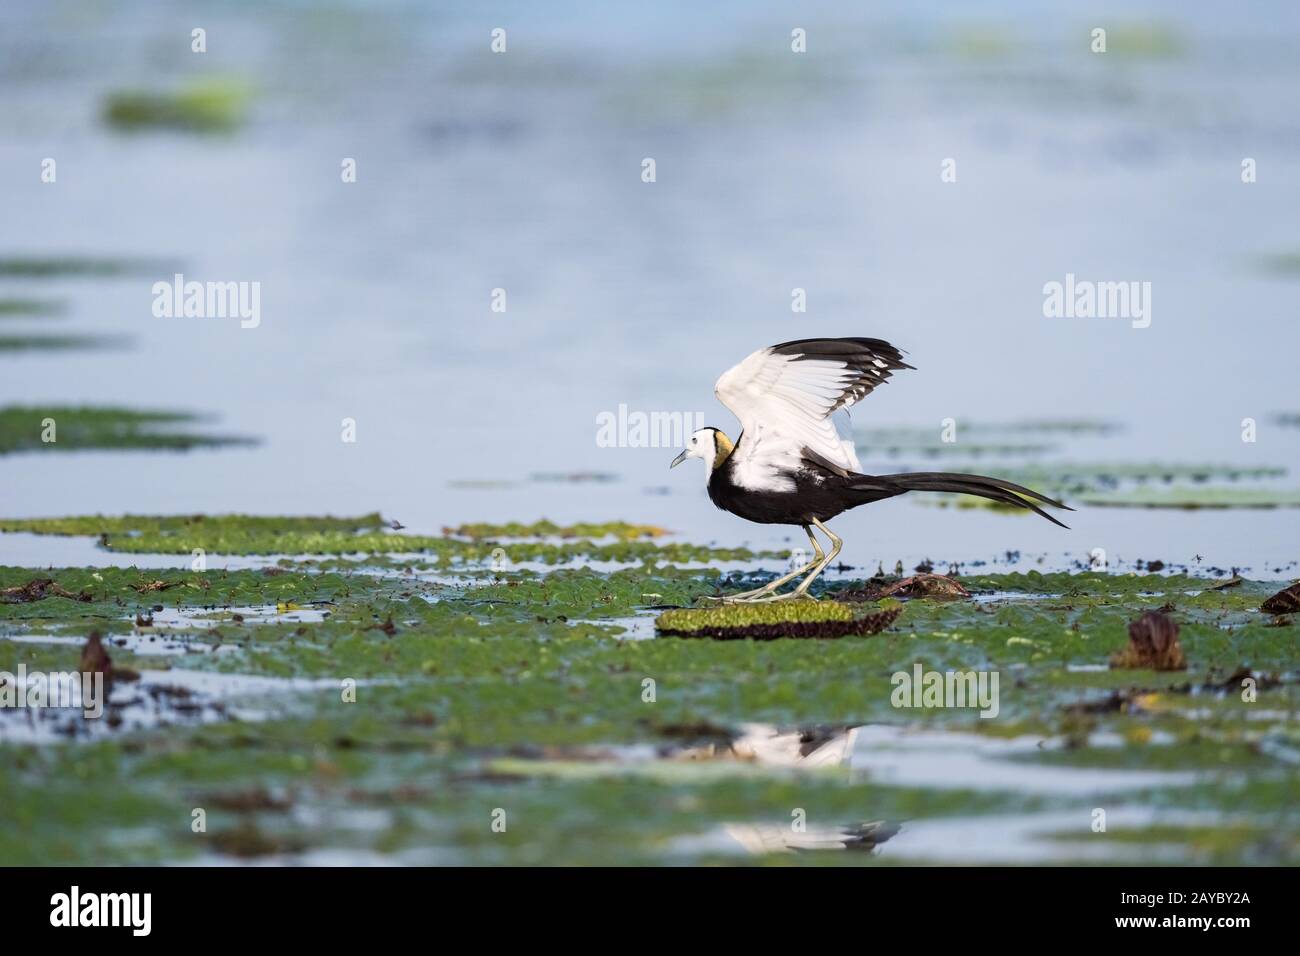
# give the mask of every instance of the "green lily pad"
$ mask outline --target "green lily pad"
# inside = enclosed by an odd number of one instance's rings
[[[226,133],[234,131],[246,121],[252,92],[246,83],[231,80],[209,79],[192,83],[175,91],[123,91],[110,94],[104,104],[104,121],[118,130],[135,131],[154,128],[203,133]]]
[[[656,526],[632,524],[620,521],[558,525],[549,521],[543,520],[530,523],[513,522],[500,524],[484,523],[469,523],[443,529],[446,534],[471,538],[476,540],[506,538],[544,538],[548,537],[571,538],[577,537],[590,538],[615,537],[625,540],[660,537],[669,534],[667,530]]]
[[[749,560],[759,557],[785,557],[785,552],[757,552],[744,548],[714,548],[682,542],[657,543],[641,537],[604,543],[607,528],[633,529],[626,523],[578,525],[602,534],[558,542],[505,538],[499,541],[478,536],[466,540],[457,537],[398,534],[381,528],[384,522],[377,513],[358,518],[229,516],[127,516],[119,518],[83,517],[52,519],[0,519],[0,531],[23,531],[33,533],[99,535],[101,547],[114,552],[153,554],[189,554],[196,548],[212,554],[267,555],[425,554],[435,556],[441,567],[451,563],[489,563],[503,571],[526,561],[555,565],[579,558],[616,562],[693,562],[715,560]]]
[[[45,318],[62,316],[66,311],[66,303],[60,300],[0,297],[0,319],[33,318]]]
[[[1141,488],[1115,493],[1087,493],[1078,498],[1082,503],[1094,507],[1177,509],[1191,510],[1244,508],[1263,509],[1300,507],[1300,489],[1283,488],[1279,489],[1248,487],[1206,487],[1202,488],[1175,487],[1171,488]]]
[[[183,412],[140,410],[112,407],[32,406],[0,406],[0,454],[24,451],[74,451],[92,449],[155,450],[186,450],[197,448],[253,444],[253,439],[234,436],[212,435],[180,430],[176,426],[202,421],[199,416]]]
[[[13,352],[94,350],[117,348],[125,346],[130,340],[125,338],[93,335],[63,334],[33,334],[31,335],[0,335],[0,353]]]
[[[174,263],[161,260],[77,256],[65,255],[61,256],[10,256],[0,257],[0,278],[46,279],[57,278],[102,278],[145,275],[169,274],[177,268]]]

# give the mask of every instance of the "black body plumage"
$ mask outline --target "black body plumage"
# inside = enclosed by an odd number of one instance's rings
[[[734,481],[734,452],[710,474],[708,495],[717,507],[750,521],[767,524],[807,525],[815,520],[824,522],[849,509],[915,491],[928,491],[967,494],[1030,510],[1062,527],[1067,527],[1034,503],[1039,502],[1068,510],[1062,503],[1017,484],[990,477],[952,473],[915,473],[881,476],[872,476],[829,469],[813,460],[806,459],[803,467],[789,476],[795,484],[792,491],[757,491],[740,487]]]
[[[743,431],[721,461],[714,462],[707,487],[710,498],[719,508],[756,523],[802,525],[826,521],[848,509],[915,491],[931,491],[974,495],[1006,505],[1029,509],[1058,525],[1066,526],[1040,508],[1036,502],[1071,510],[1059,502],[1017,484],[985,476],[936,472],[870,476],[847,470],[805,447],[796,465],[791,453],[791,467],[780,475],[794,486],[782,490],[743,486],[738,480],[738,462],[751,454]],[[840,362],[849,377],[837,383],[843,392],[823,409],[825,416],[860,400],[898,370],[914,368],[902,360],[902,352],[884,340],[872,338],[825,338],[788,341],[772,347],[767,353],[794,362]]]

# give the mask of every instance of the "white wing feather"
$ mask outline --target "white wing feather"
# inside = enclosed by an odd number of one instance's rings
[[[897,361],[898,352],[882,341],[887,361],[861,345],[846,345],[854,358],[848,362],[834,356],[791,351],[798,343],[758,350],[721,376],[715,386],[715,396],[739,419],[743,435],[735,453],[735,481],[746,488],[770,491],[794,491],[793,475],[802,465],[806,448],[840,469],[857,472],[860,468],[851,433],[840,434],[830,416],[835,411],[848,407],[889,376],[891,368],[908,367]],[[866,340],[813,340],[810,345],[833,346],[838,341],[862,342]]]

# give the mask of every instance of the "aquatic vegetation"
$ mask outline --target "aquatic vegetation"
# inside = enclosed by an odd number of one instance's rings
[[[944,600],[957,600],[971,597],[971,592],[959,581],[954,578],[928,573],[919,573],[908,577],[891,581],[874,579],[863,583],[862,587],[837,590],[837,598],[856,602],[877,601],[886,598],[904,599],[925,598]]]
[[[109,537],[102,545],[109,550],[136,553],[188,553],[197,548],[216,554],[268,555],[273,554],[375,554],[402,553],[434,555],[442,562],[497,562],[504,569],[519,563],[557,564],[579,559],[602,562],[746,560],[761,556],[775,556],[775,552],[755,552],[745,548],[713,548],[678,542],[661,544],[645,541],[631,541],[603,544],[582,540],[554,544],[534,541],[464,541],[452,538],[371,532],[314,531],[288,532],[266,529],[228,529],[212,525],[188,528],[183,532],[143,532],[126,537]]]
[[[953,423],[952,432],[948,434],[942,424],[931,426],[898,426],[855,429],[854,434],[862,454],[886,455],[892,457],[910,454],[926,457],[1024,458],[1041,456],[1058,448],[1053,442],[1043,440],[1061,437],[1106,437],[1123,429],[1113,422],[1085,419],[1025,419],[1000,423],[978,421]]]
[[[623,569],[609,573],[583,568],[565,568],[542,575],[512,575],[473,585],[459,598],[443,596],[443,603],[458,600],[479,604],[489,604],[499,611],[509,608],[533,608],[544,612],[540,617],[550,620],[596,620],[625,617],[647,607],[668,607],[691,604],[702,595],[712,593],[717,587],[717,573],[662,566],[637,569]]]
[[[505,538],[542,538],[549,537],[572,538],[576,537],[591,538],[616,537],[623,540],[632,540],[640,538],[654,538],[670,534],[667,530],[656,526],[635,524],[619,521],[596,523],[580,523],[562,526],[545,520],[525,524],[516,522],[501,524],[479,523],[462,524],[454,528],[444,528],[444,534],[466,537],[475,540]]]
[[[1028,457],[1045,454],[1054,450],[1056,446],[1041,442],[981,441],[943,442],[936,432],[924,438],[909,439],[903,436],[881,440],[874,438],[870,433],[854,432],[860,455],[885,455],[891,457],[899,457],[903,455],[916,455],[926,458],[950,457],[991,458]]]
[[[1300,612],[1300,582],[1285,588],[1268,598],[1261,606],[1261,610],[1270,614],[1288,614]]]
[[[662,631],[693,631],[712,626],[738,627],[754,624],[847,622],[853,619],[855,610],[848,605],[833,601],[814,602],[792,601],[757,604],[735,604],[712,608],[666,610],[658,617],[657,626]]]
[[[118,407],[64,406],[11,406],[0,407],[0,454],[24,451],[72,451],[88,449],[130,449],[183,450],[253,444],[255,439],[226,435],[212,435],[180,430],[176,426],[204,421],[200,416],[182,412],[127,409]]]
[[[213,554],[264,555],[424,554],[434,556],[440,564],[486,562],[503,571],[520,563],[556,564],[579,559],[602,562],[696,562],[712,560],[748,560],[758,557],[782,557],[784,552],[755,552],[746,548],[714,548],[681,542],[657,543],[642,536],[660,530],[621,522],[570,526],[572,536],[557,543],[512,536],[499,541],[475,536],[465,538],[397,534],[386,529],[390,526],[376,513],[355,518],[258,516],[126,516],[118,518],[85,517],[46,519],[0,519],[0,531],[24,531],[32,533],[99,535],[101,547],[116,552],[155,554],[189,554],[196,549]],[[529,528],[553,528],[550,524],[496,526],[514,532]],[[490,525],[466,526],[472,533],[485,532]],[[621,540],[602,544],[611,535]]]
[[[89,602],[91,598],[88,591],[84,591],[79,594],[73,594],[49,578],[34,577],[25,584],[0,588],[0,603],[28,603],[41,600],[49,596],[62,597]]]
[[[962,423],[962,432],[979,434],[992,433],[1012,433],[1047,434],[1076,437],[1081,436],[1109,436],[1123,431],[1123,426],[1117,422],[1091,419],[1027,419],[1002,423],[980,422]]]
[[[1155,21],[1147,22],[1133,21],[1107,25],[1107,54],[1121,57],[1163,59],[1178,57],[1186,53],[1186,41],[1172,24]]]
[[[28,334],[26,335],[0,335],[0,353],[15,352],[92,350],[122,347],[128,340],[118,337],[75,334]]]
[[[700,597],[743,587],[712,568],[677,568],[660,560],[612,571],[581,567],[425,579],[375,558],[383,574],[328,560],[238,571],[141,568],[0,568],[0,670],[107,668],[139,679],[121,681],[102,725],[67,716],[47,741],[0,709],[0,860],[31,863],[38,838],[42,861],[140,863],[285,854],[304,859],[324,848],[375,861],[441,862],[727,862],[765,851],[764,826],[789,831],[790,807],[802,807],[825,846],[873,848],[881,862],[908,858],[910,835],[939,820],[996,828],[1011,820],[1045,820],[1042,859],[1073,861],[1070,819],[1084,832],[1099,788],[1117,828],[1144,829],[1125,813],[1234,815],[1284,836],[1297,828],[1287,809],[1300,769],[1286,759],[1298,695],[1290,630],[1259,610],[1278,585],[1238,578],[1232,583],[1182,574],[1018,573],[960,577],[973,598],[943,601],[921,594],[886,607],[893,623],[868,638],[751,640],[628,639],[624,624],[634,616],[700,633],[707,627],[841,627],[881,613],[880,605],[834,600],[863,581],[818,586],[822,601],[690,608]],[[0,528],[182,545],[377,536],[403,541],[374,513],[338,517],[172,516],[75,517],[0,521]],[[954,707],[895,708],[892,675],[919,666],[936,671],[992,671],[1002,675],[997,719]],[[463,525],[447,542],[481,551],[494,538],[534,545],[659,547],[629,523],[562,526],[542,524]],[[1186,670],[1111,669],[1109,660],[1132,644],[1130,625],[1152,611],[1175,622]],[[1286,836],[1263,851],[1255,839],[1220,841],[1215,860],[1297,862],[1300,849]],[[801,865],[872,861],[873,855],[820,851],[789,858]],[[1200,858],[1202,843],[1161,833],[1168,852]],[[193,834],[188,813],[197,805],[208,811],[209,834]],[[484,822],[500,806],[510,815],[508,832],[493,834]],[[83,824],[86,781],[94,781],[96,825]],[[871,744],[855,749],[853,728],[874,728]],[[940,773],[925,746],[943,747]],[[874,832],[890,838],[856,843],[853,835]],[[1127,840],[1105,845],[1121,860]]]
[[[127,611],[163,604],[173,607],[206,608],[230,606],[309,604],[334,602],[352,592],[348,578],[332,573],[268,573],[264,571],[211,571],[141,570],[134,568],[63,569],[46,572],[0,566],[0,621],[92,623],[110,629],[130,629]],[[410,583],[366,579],[368,593],[382,595],[410,590]]]
[[[1101,507],[1204,508],[1251,507],[1292,507],[1300,503],[1300,491],[1262,487],[1224,487],[1224,483],[1285,477],[1286,467],[1260,464],[1157,462],[1059,462],[1050,460],[988,466],[996,476],[1056,497]],[[1038,457],[1056,448],[1047,444],[990,441],[990,436],[1009,435],[1106,437],[1121,429],[1113,423],[1090,420],[1029,420],[1005,423],[962,423],[959,428],[961,439],[945,442],[942,428],[913,426],[856,430],[860,454],[896,457],[907,452],[924,457],[959,456],[1023,459]],[[925,506],[987,509],[1004,513],[1024,514],[1023,510],[994,500],[955,494],[914,495],[914,502]],[[1276,422],[1286,425],[1286,414],[1273,416]]]
[[[0,297],[0,318],[55,317],[64,314],[66,310],[66,303],[60,300],[5,297]]]
[[[1095,505],[1136,506],[1147,501],[1155,501],[1150,507],[1179,507],[1183,504],[1162,504],[1167,501],[1192,502],[1222,500],[1224,508],[1237,499],[1243,502],[1274,497],[1283,502],[1293,493],[1287,490],[1274,491],[1263,488],[1226,488],[1220,483],[1277,478],[1287,475],[1287,469],[1281,466],[1253,465],[1130,462],[1126,463],[1046,463],[997,468],[997,476],[1051,495]],[[1019,510],[991,500],[955,495],[929,495],[916,499],[919,504],[935,507],[979,508],[1017,514]],[[1173,487],[1155,489],[1156,483]],[[1198,486],[1188,489],[1186,482]]]
[[[1300,489],[1282,488],[1209,486],[1201,487],[1141,488],[1110,493],[1085,493],[1078,498],[1084,504],[1096,507],[1185,509],[1286,508],[1300,507]]]
[[[1148,669],[1161,671],[1184,670],[1187,666],[1186,659],[1178,639],[1178,624],[1170,615],[1157,611],[1148,611],[1129,625],[1129,644],[1111,658],[1111,668]]]
[[[251,99],[251,91],[245,83],[226,79],[206,79],[170,92],[124,91],[111,94],[105,100],[103,116],[107,124],[120,130],[129,131],[157,128],[204,133],[226,133],[235,130],[245,122]]]
[[[51,278],[101,278],[137,275],[150,276],[175,271],[175,263],[163,260],[95,257],[66,255],[62,256],[12,256],[0,257],[0,278],[46,279]]]
[[[529,481],[540,483],[585,484],[591,483],[600,484],[616,483],[619,479],[619,475],[607,472],[584,471],[580,472],[539,472],[529,475]]]
[[[820,639],[879,633],[891,624],[901,611],[901,607],[894,607],[869,615],[858,614],[848,605],[832,601],[808,602],[798,600],[748,605],[728,605],[716,608],[669,610],[662,613],[656,621],[656,629],[662,636],[711,638],[716,640],[800,638]]]
[[[1280,277],[1289,277],[1300,275],[1300,252],[1283,252],[1261,257],[1258,261],[1260,269],[1266,273]]]
[[[969,24],[952,30],[945,38],[944,46],[947,51],[962,58],[977,61],[1003,61],[1016,52],[1018,44],[1013,31],[1004,25],[983,25]]]
[[[182,532],[201,526],[214,526],[234,532],[249,530],[271,533],[283,533],[305,531],[359,531],[379,528],[386,523],[379,513],[351,517],[320,516],[190,515],[158,516],[131,515],[113,516],[85,516],[15,519],[0,519],[0,532],[20,531],[39,534],[97,536],[148,533],[160,534]]]
[[[1003,471],[1003,476],[1018,483],[1035,482],[1057,488],[1091,489],[1113,487],[1127,482],[1144,483],[1231,481],[1280,477],[1286,475],[1287,469],[1281,466],[1216,463],[1116,462],[1112,463],[1049,463],[1029,465]]]

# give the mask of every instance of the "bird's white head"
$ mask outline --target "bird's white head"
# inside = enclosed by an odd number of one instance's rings
[[[686,448],[670,463],[670,469],[688,459],[695,458],[704,460],[707,464],[707,474],[711,472],[722,464],[733,449],[733,444],[727,436],[715,428],[705,427],[696,431],[691,435]]]

